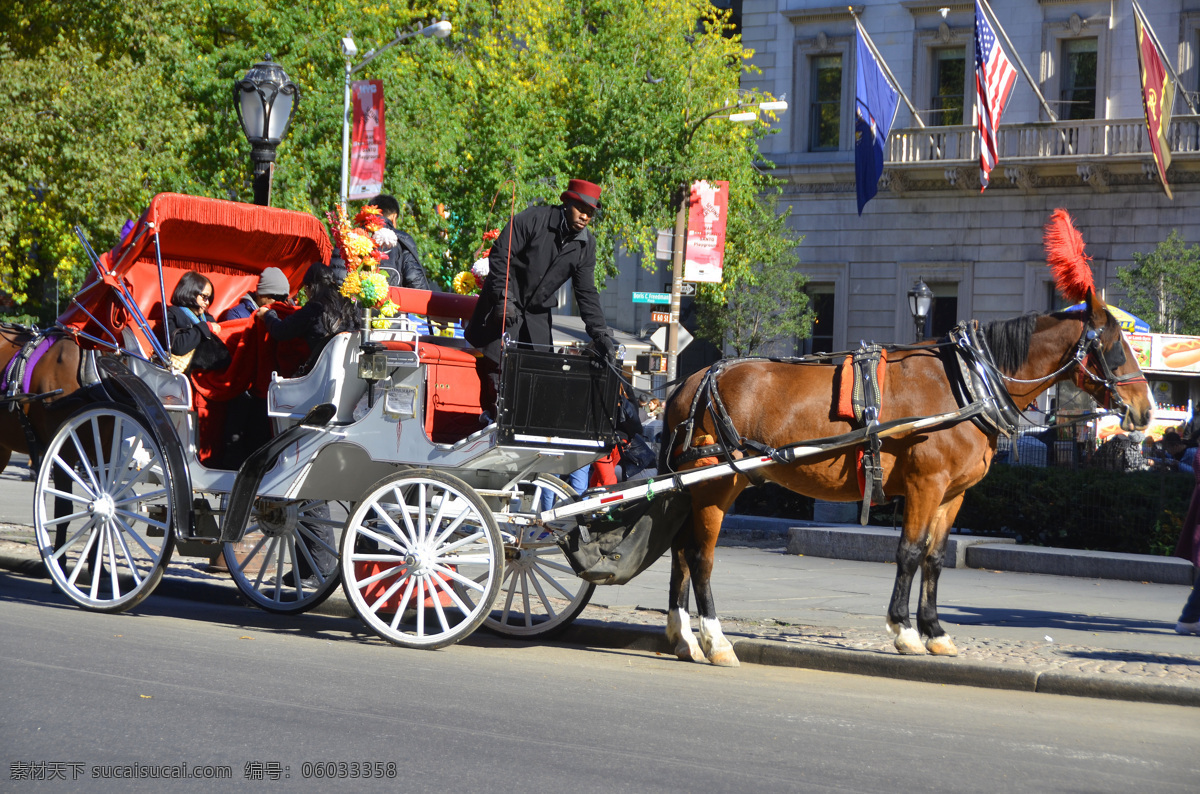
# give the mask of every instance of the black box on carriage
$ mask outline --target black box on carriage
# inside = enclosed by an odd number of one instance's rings
[[[590,356],[571,353],[558,353],[512,346],[503,351],[500,416],[498,420],[498,441],[504,445],[521,444],[579,449],[607,450],[616,443],[614,415],[617,407],[618,377],[610,368],[596,368]]]

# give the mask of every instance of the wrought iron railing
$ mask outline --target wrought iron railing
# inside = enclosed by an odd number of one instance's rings
[[[1014,160],[1036,161],[1050,158],[1087,159],[1127,156],[1133,157],[1150,155],[1150,149],[1144,118],[1001,125],[998,135],[998,154],[1001,161],[1010,163]],[[954,161],[976,161],[979,156],[979,140],[977,131],[972,125],[893,129],[888,136],[887,161],[891,166]],[[1173,119],[1167,135],[1173,155],[1200,152],[1200,116],[1188,115]]]

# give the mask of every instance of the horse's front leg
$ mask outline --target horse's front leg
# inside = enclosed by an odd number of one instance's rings
[[[711,577],[717,540],[725,511],[715,504],[697,510],[694,524],[695,542],[688,550],[689,554],[687,561],[691,570],[693,586],[700,618],[699,622],[700,644],[705,657],[713,664],[718,666],[735,667],[740,665],[732,645],[722,632],[717,615],[711,587]]]
[[[694,546],[692,539],[692,531],[690,527],[681,530],[673,543],[671,557],[671,571],[666,635],[678,658],[685,661],[702,662],[705,657],[691,627],[689,609],[689,597],[690,569],[688,563],[688,546]]]
[[[887,631],[894,639],[894,646],[900,654],[924,654],[926,649],[917,630],[912,627],[910,620],[910,608],[911,586],[916,572],[923,562],[929,549],[930,530],[938,511],[942,489],[931,489],[927,483],[920,492],[912,491],[906,494],[905,516],[903,532],[896,554],[897,571],[893,592],[887,613]],[[937,497],[929,497],[930,490],[937,490]]]
[[[924,646],[932,655],[957,656],[958,650],[953,641],[940,625],[937,607],[937,590],[940,574],[944,565],[944,554],[948,533],[964,497],[960,495],[940,507],[935,518],[935,523],[929,539],[929,551],[922,563],[922,586],[920,594],[917,617],[920,634],[928,638]]]

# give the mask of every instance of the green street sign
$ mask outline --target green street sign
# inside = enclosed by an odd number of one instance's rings
[[[646,304],[670,304],[671,297],[668,293],[646,292],[635,292],[632,293],[632,302]]]

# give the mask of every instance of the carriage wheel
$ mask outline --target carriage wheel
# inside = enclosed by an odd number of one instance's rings
[[[390,642],[407,647],[433,649],[450,645],[473,632],[488,615],[499,589],[503,568],[503,546],[495,520],[481,497],[460,478],[426,469],[413,469],[385,477],[366,493],[347,522],[341,543],[341,569],[345,593],[353,608],[371,629]]]
[[[242,540],[236,543],[225,543],[223,550],[225,562],[238,589],[253,604],[272,613],[297,614],[311,610],[325,601],[340,582],[340,570],[337,564],[337,533],[344,523],[345,505],[318,500],[280,501],[258,499]],[[330,504],[339,509],[339,516],[331,517]]]
[[[102,403],[78,411],[61,426],[51,440],[35,484],[34,518],[37,541],[45,566],[58,587],[76,604],[95,611],[118,612],[134,606],[146,598],[160,581],[175,545],[172,528],[173,502],[168,470],[163,452],[142,420],[118,403]],[[57,550],[53,542],[57,531],[66,538]],[[55,515],[56,504],[67,509]],[[67,488],[56,487],[55,482],[68,484]]]
[[[587,605],[596,586],[578,578],[567,561],[565,554],[545,528],[511,521],[515,518],[532,519],[540,512],[544,493],[551,495],[554,501],[576,498],[577,492],[563,481],[550,475],[540,475],[531,482],[520,482],[514,488],[509,499],[495,515],[505,541],[505,568],[500,597],[484,625],[490,630],[506,636],[528,638],[551,636],[565,629]]]

